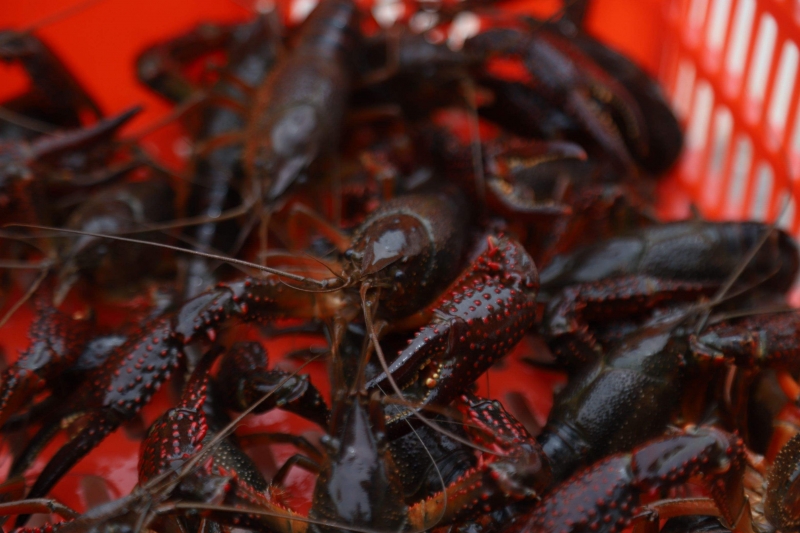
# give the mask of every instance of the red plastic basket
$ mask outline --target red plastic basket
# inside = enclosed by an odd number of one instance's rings
[[[672,176],[662,182],[659,201],[662,213],[670,218],[685,216],[694,202],[708,218],[736,218],[775,219],[789,202],[780,224],[797,235],[800,230],[791,176],[800,174],[800,122],[797,117],[800,92],[796,80],[800,31],[800,0],[593,0],[587,19],[589,31],[631,57],[659,78],[688,131],[686,149]],[[44,26],[38,30],[97,99],[105,113],[117,113],[137,103],[146,109],[126,130],[137,131],[166,115],[170,107],[138,84],[133,67],[136,55],[147,45],[182,32],[204,20],[229,21],[248,19],[253,11],[230,0],[140,0],[102,0],[91,7]],[[138,445],[118,432],[97,451],[86,457],[56,489],[54,495],[79,508],[88,503],[85,489],[75,490],[88,473],[109,478],[121,495],[134,485]],[[5,0],[0,11],[0,28],[25,28],[79,0]],[[177,160],[188,143],[176,125],[146,137],[148,146],[158,158]],[[31,313],[22,312],[4,329],[2,343],[10,354],[25,346],[24,332]],[[26,82],[19,68],[0,65],[0,102],[24,90]],[[544,14],[560,7],[560,0],[521,0],[513,7]],[[546,414],[550,399],[538,400],[541,412]],[[7,336],[15,327],[19,335]],[[523,380],[522,369],[515,378]]]
[[[658,10],[664,25],[663,44],[658,63],[658,76],[687,128],[686,148],[673,183],[679,183],[704,214],[713,218],[746,218],[771,221],[781,216],[780,225],[796,235],[800,227],[796,206],[795,179],[799,171],[800,123],[797,119],[800,88],[797,83],[798,51],[797,39],[800,35],[800,4],[793,0],[669,0],[660,5]],[[667,189],[663,199],[668,204],[676,200]]]

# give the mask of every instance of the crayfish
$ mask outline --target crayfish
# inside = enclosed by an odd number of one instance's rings
[[[653,80],[631,61],[587,35],[580,25],[586,2],[569,2],[547,21],[496,10],[507,2],[396,2],[391,15],[350,0],[322,0],[299,27],[286,22],[281,5],[241,22],[203,23],[171,39],[152,39],[132,66],[144,87],[175,108],[161,127],[183,129],[188,147],[179,166],[154,151],[149,131],[129,131],[138,107],[111,117],[36,32],[0,31],[0,58],[20,64],[33,82],[26,95],[3,103],[16,123],[0,129],[1,264],[13,268],[2,288],[12,323],[18,309],[34,312],[23,351],[4,368],[0,384],[0,428],[9,444],[9,467],[0,489],[0,510],[24,528],[30,513],[59,514],[57,524],[32,523],[25,530],[179,531],[243,529],[275,533],[457,530],[479,532],[659,530],[662,517],[671,531],[796,529],[799,397],[800,314],[787,303],[800,263],[797,245],[788,233],[761,222],[659,221],[654,184],[677,159],[684,135]],[[140,445],[136,489],[82,512],[57,501],[64,476],[119,429]],[[495,378],[522,367],[520,392]],[[536,394],[547,398],[556,387],[552,410],[526,402]],[[63,428],[68,436],[51,456],[50,443]],[[295,480],[304,476],[315,484],[302,495]],[[533,372],[546,391],[524,381]],[[779,430],[759,435],[774,420]]]

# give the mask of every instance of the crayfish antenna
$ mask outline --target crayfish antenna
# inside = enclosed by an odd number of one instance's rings
[[[470,133],[470,144],[474,174],[475,185],[479,198],[481,198],[481,206],[482,210],[486,210],[486,181],[484,173],[484,168],[483,147],[480,136],[478,113],[474,83],[468,78],[463,78],[461,84],[469,108],[468,121]]]
[[[216,511],[234,514],[243,514],[276,518],[281,518],[293,522],[300,522],[299,526],[293,529],[291,533],[305,533],[307,523],[341,531],[351,531],[355,533],[387,533],[387,532],[370,528],[354,526],[349,524],[326,520],[307,517],[295,514],[282,513],[253,507],[246,507],[188,502],[178,502],[176,503],[166,503],[156,508],[155,513],[159,515],[168,514],[180,510]]]
[[[24,114],[18,113],[10,109],[0,106],[0,120],[4,121],[34,132],[42,134],[48,134],[57,130],[57,127],[40,120],[25,116]]]
[[[151,246],[226,262],[231,264],[272,274],[276,276],[310,284],[325,289],[331,289],[329,280],[318,281],[303,276],[299,276],[285,271],[234,258],[188,249],[166,244],[108,234],[102,234],[30,224],[9,224],[4,227],[23,227],[54,232],[54,234],[62,233],[89,236]],[[149,227],[141,231],[150,231]]]
[[[87,10],[105,1],[106,0],[85,0],[46,16],[31,24],[23,30],[20,30],[20,33],[31,33],[47,26],[68,18]],[[0,47],[7,42],[0,38]]]
[[[28,288],[23,296],[18,299],[0,319],[0,328],[4,326],[8,321],[21,307],[25,303],[34,295],[47,276],[48,272],[48,268],[42,268],[38,276]]]
[[[776,266],[774,271],[762,279],[757,281],[750,286],[743,289],[737,293],[731,295],[730,292],[736,282],[742,275],[747,267],[754,259],[758,253],[778,228],[778,224],[790,206],[790,196],[789,196],[781,209],[780,213],[776,220],[769,224],[763,234],[751,248],[738,266],[729,276],[709,302],[703,305],[704,309],[701,314],[696,324],[695,329],[697,335],[704,329],[708,322],[713,307],[725,301],[726,299],[733,298],[752,289],[768,280],[780,272],[781,265]]]
[[[369,292],[373,288],[369,282],[364,282],[360,289],[360,294],[365,321],[366,326],[369,332],[366,347],[361,351],[363,352],[358,365],[357,372],[350,391],[350,395],[361,394],[366,394],[366,381],[365,377],[367,364],[372,354],[373,350],[377,349],[377,344],[379,337],[379,331],[375,323],[375,314],[377,313],[379,289]]]

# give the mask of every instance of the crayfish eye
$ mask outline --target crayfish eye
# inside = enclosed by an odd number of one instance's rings
[[[361,256],[361,254],[357,252],[352,248],[349,248],[343,253],[344,259],[353,262],[360,262]]]
[[[320,438],[320,442],[330,455],[338,454],[341,446],[341,442],[336,438],[329,435],[325,435]]]

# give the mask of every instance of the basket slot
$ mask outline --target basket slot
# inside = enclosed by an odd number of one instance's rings
[[[694,161],[686,174],[687,182],[694,185],[701,176],[700,168],[705,167],[706,156],[705,152],[708,146],[709,131],[714,101],[714,95],[711,86],[704,80],[700,80],[696,85],[692,108],[686,137],[686,149],[689,154],[696,154],[698,160]]]
[[[715,212],[719,216],[728,217],[727,213],[739,208],[743,200],[744,192],[744,180],[747,173],[752,155],[752,147],[748,138],[735,132],[735,124],[731,139],[731,147],[725,159],[721,179],[722,186],[719,196],[712,206]]]
[[[786,148],[787,153],[790,155],[792,149],[791,147],[792,137],[795,130],[800,124],[798,121],[798,113],[800,113],[800,85],[797,78],[797,66],[795,66],[795,76],[791,93],[789,97],[789,104],[785,114],[787,122],[783,130],[780,145]],[[794,41],[786,41],[791,44],[798,55],[796,62],[800,62],[800,50]]]
[[[725,11],[720,14],[720,18],[724,18],[726,23],[721,35],[718,50],[714,49],[717,43],[714,35],[709,34],[708,39],[708,47],[712,52],[707,63],[712,63],[707,67],[712,70],[721,70],[724,66],[727,70],[726,61],[730,61],[730,57],[726,57],[726,51],[730,52],[731,48],[731,40],[734,33],[740,36],[744,39],[744,46],[743,50],[745,50],[750,37],[750,31],[752,27],[745,23],[748,21],[746,10],[750,8],[754,9],[754,5],[750,4],[746,5],[740,0],[732,0],[734,1],[725,5]]]
[[[798,49],[794,42],[787,40],[783,45],[771,96],[766,118],[766,125],[771,134],[768,139],[774,139],[775,149],[784,136],[791,96],[794,92],[795,81],[798,64]]]
[[[685,123],[687,120],[691,107],[696,75],[696,69],[693,63],[688,60],[679,61],[678,71],[675,84],[672,90],[673,97],[672,102],[674,108],[680,119]]]
[[[706,205],[713,205],[716,210],[721,209],[724,198],[721,193],[723,184],[723,169],[730,152],[733,127],[733,118],[730,111],[726,106],[720,105],[715,109],[712,135],[708,144],[710,148],[708,155],[708,162],[705,176],[704,185],[701,189],[701,204]]]
[[[463,46],[466,40],[478,34],[481,28],[481,21],[479,16],[470,11],[465,11],[457,14],[454,18],[451,26],[448,31],[447,42],[450,47],[456,50],[460,50]]]
[[[713,61],[716,64],[724,45],[726,35],[728,31],[730,16],[732,9],[732,0],[714,0],[711,9],[706,35],[706,47],[710,50]]]
[[[794,197],[789,191],[783,191],[777,196],[775,208],[779,215],[778,226],[789,232],[794,233],[798,232],[797,224],[795,223],[796,213],[796,202]]]
[[[290,3],[289,20],[293,23],[298,23],[306,19],[307,17],[320,1],[318,0],[292,0]]]
[[[777,35],[777,25],[773,17],[768,14],[763,14],[760,19],[758,30],[755,41],[755,46],[750,55],[749,66],[745,74],[746,84],[744,108],[745,119],[751,122],[756,122],[759,118],[767,87],[767,83],[774,53],[775,42]]]
[[[795,124],[791,138],[788,144],[787,156],[789,157],[790,161],[791,175],[796,177],[800,172],[800,121],[798,118],[797,114],[794,114]]]
[[[789,79],[788,85],[785,84],[781,85],[781,61],[779,61],[778,51],[781,51],[781,58],[785,52],[787,43],[792,41],[786,41],[779,32],[777,35],[777,44],[773,44],[773,54],[769,71],[765,93],[762,99],[763,104],[760,115],[759,124],[759,128],[761,132],[761,139],[763,147],[769,151],[776,152],[780,149],[780,134],[771,124],[769,118],[769,110],[777,98],[779,101],[781,93],[791,93],[793,80]]]
[[[725,188],[727,191],[726,202],[721,215],[726,218],[732,218],[738,216],[743,212],[743,208],[745,187],[750,171],[753,154],[752,142],[745,135],[739,135],[734,145],[735,149],[731,153],[732,157],[729,158],[725,171],[725,177],[728,178],[725,184]]]
[[[371,15],[382,28],[389,28],[405,14],[405,7],[401,2],[387,1],[381,1],[383,2],[378,2],[371,8]]]
[[[725,68],[731,84],[728,88],[732,94],[738,91],[739,83],[741,79],[743,68],[750,43],[755,13],[755,0],[738,0],[735,10],[733,29],[727,42],[727,53],[725,59]]]
[[[702,31],[708,18],[707,14],[709,6],[709,0],[692,0],[686,20],[687,21],[686,32],[688,38],[693,41],[699,39],[702,33]]]
[[[748,212],[750,220],[767,220],[771,213],[771,197],[774,186],[774,174],[772,169],[769,164],[762,162],[755,166],[756,172],[751,181],[747,196],[749,201]]]

